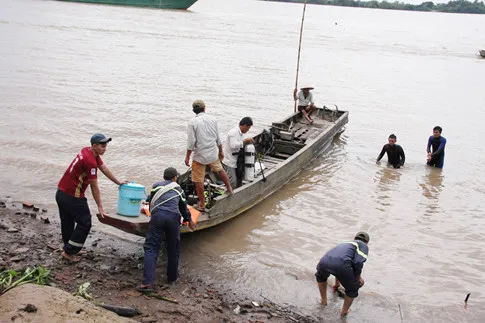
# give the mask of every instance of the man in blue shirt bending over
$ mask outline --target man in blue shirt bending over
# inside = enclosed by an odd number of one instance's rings
[[[446,139],[441,136],[442,130],[441,126],[437,126],[433,128],[433,135],[429,137],[427,147],[427,165],[436,167],[442,169],[444,164],[445,151]]]
[[[367,245],[370,239],[366,232],[358,232],[353,241],[342,243],[330,250],[321,258],[317,266],[317,271],[315,274],[321,297],[321,304],[327,305],[327,280],[331,273],[335,278],[335,284],[333,288],[336,292],[341,283],[345,289],[345,297],[343,306],[341,312],[342,317],[347,315],[354,298],[358,297],[358,289],[364,285],[364,281],[361,275],[364,263],[367,259],[368,251]]]

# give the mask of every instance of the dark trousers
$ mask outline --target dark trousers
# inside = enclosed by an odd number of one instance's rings
[[[345,293],[348,297],[355,298],[358,296],[358,291],[360,287],[360,282],[357,275],[355,275],[354,271],[350,265],[339,261],[331,263],[326,263],[322,258],[317,266],[317,272],[315,273],[316,279],[318,283],[326,282],[331,273],[333,274],[345,288]]]
[[[155,277],[156,262],[159,254],[163,237],[165,233],[166,241],[166,247],[168,260],[167,269],[167,276],[168,282],[173,282],[177,280],[178,276],[178,267],[180,243],[180,216],[178,213],[166,212],[156,212],[152,214],[149,224],[149,226],[144,245],[144,262],[143,285],[150,285],[154,283]]]
[[[427,163],[429,166],[433,166],[437,168],[443,168],[444,164],[444,155],[442,156],[438,156],[434,157]]]
[[[64,243],[64,250],[67,254],[72,255],[78,253],[82,248],[92,227],[90,210],[89,209],[86,198],[77,198],[67,194],[57,189],[56,200],[58,206],[61,223],[62,238]]]

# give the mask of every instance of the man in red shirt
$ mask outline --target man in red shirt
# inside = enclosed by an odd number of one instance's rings
[[[58,205],[61,222],[62,237],[64,242],[62,257],[71,262],[77,262],[81,259],[76,255],[80,252],[89,233],[91,228],[91,216],[87,201],[85,197],[85,191],[88,185],[90,185],[93,197],[98,207],[99,214],[103,217],[107,215],[104,211],[101,200],[99,187],[97,180],[97,171],[98,169],[113,182],[118,185],[122,184],[111,172],[107,166],[102,161],[101,157],[106,151],[107,145],[112,139],[107,137],[102,134],[96,133],[91,138],[91,147],[84,147],[71,163],[65,172],[58,185],[58,189],[56,195],[56,201]]]

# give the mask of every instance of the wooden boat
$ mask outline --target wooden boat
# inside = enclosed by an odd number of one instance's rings
[[[61,0],[59,1],[78,2],[97,4],[120,5],[124,6],[145,7],[149,8],[168,9],[178,9],[185,10],[194,4],[197,0]]]
[[[273,123],[269,130],[264,130],[254,138],[256,149],[260,156],[256,162],[255,169],[260,165],[264,165],[263,172],[257,172],[253,181],[244,183],[229,196],[223,191],[221,196],[212,193],[226,188],[221,186],[214,174],[209,172],[206,177],[206,186],[209,192],[208,196],[216,196],[208,202],[206,212],[200,213],[197,220],[197,231],[212,227],[229,220],[243,213],[262,201],[280,188],[295,176],[326,149],[331,143],[334,137],[340,134],[348,121],[348,112],[328,109],[324,107],[316,110],[313,115],[314,124],[308,125],[302,115],[297,112],[279,122]],[[98,217],[99,221],[129,233],[145,237],[148,227],[149,217],[142,213],[137,217],[130,217],[114,214],[102,218]],[[194,195],[194,188],[190,178],[190,170],[177,180],[189,197]],[[186,226],[182,226],[181,232],[185,233],[189,231]]]
[[[485,58],[485,50],[479,50],[479,52],[478,52],[481,57],[484,58]]]

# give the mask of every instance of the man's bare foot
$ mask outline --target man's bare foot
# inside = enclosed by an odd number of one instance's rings
[[[326,306],[327,304],[327,300],[325,300],[321,299],[321,304]]]
[[[348,315],[348,312],[341,312],[341,317],[344,317]]]
[[[69,255],[64,250],[61,254],[62,258],[66,260],[70,263],[76,263],[80,261],[82,259],[78,256],[74,255]]]

